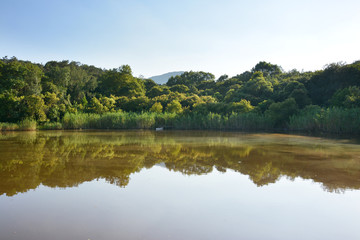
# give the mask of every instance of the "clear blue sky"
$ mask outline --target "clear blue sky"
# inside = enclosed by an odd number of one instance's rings
[[[113,68],[128,63],[136,76],[141,74],[147,77],[173,71],[182,70],[207,71],[213,73],[218,77],[222,74],[234,75],[250,69],[259,61],[266,61],[280,65],[286,70],[297,69],[310,70],[321,69],[325,64],[342,61],[349,63],[360,59],[360,0],[256,0],[249,1],[233,0],[182,0],[176,1],[166,0],[0,0],[0,57],[8,56],[40,63],[45,63],[50,60],[72,60],[105,68]]]

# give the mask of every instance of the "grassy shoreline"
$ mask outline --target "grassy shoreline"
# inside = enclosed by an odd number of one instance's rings
[[[0,130],[3,131],[33,131],[37,130],[37,122],[34,120],[30,119],[26,119],[18,123],[1,123],[0,121]]]
[[[66,113],[61,122],[48,122],[39,124],[34,120],[26,119],[18,123],[0,123],[0,131],[26,131],[43,130],[94,129],[115,130],[120,129],[124,130],[129,129],[154,129],[160,127],[167,129],[182,130],[232,130],[245,131],[288,132],[311,133],[322,133],[341,134],[360,135],[360,109],[328,108],[326,109],[314,108],[312,109],[306,109],[287,117],[286,123],[280,127],[276,126],[276,121],[270,115],[252,112],[246,113],[232,113],[229,115],[222,115],[214,113],[197,113],[185,114],[144,112],[140,113],[126,112],[119,112],[99,114],[87,113]]]

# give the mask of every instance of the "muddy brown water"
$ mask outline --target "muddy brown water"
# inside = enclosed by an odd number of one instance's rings
[[[24,239],[28,240],[57,239],[255,239],[360,239],[360,203],[360,145],[355,141],[344,139],[332,139],[279,134],[249,134],[229,132],[187,131],[127,131],[107,132],[65,131],[7,133],[0,135],[0,239]]]

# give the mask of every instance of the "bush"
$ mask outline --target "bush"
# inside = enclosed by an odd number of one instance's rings
[[[19,130],[19,125],[15,123],[0,123],[0,130],[3,131],[12,131]]]
[[[166,111],[172,113],[181,113],[183,110],[181,105],[179,101],[175,100],[171,101],[167,106]]]
[[[163,108],[162,104],[159,102],[155,102],[157,103],[154,103],[150,109],[151,112],[160,113],[162,112]]]
[[[284,127],[286,126],[290,116],[294,115],[297,111],[298,107],[295,100],[293,98],[289,98],[285,100],[286,101],[276,103],[272,103],[269,107],[269,109],[264,113],[267,115],[271,118],[274,123],[275,128],[276,127]]]
[[[26,119],[22,121],[19,124],[19,130],[26,131],[35,131],[37,128],[37,122],[33,119]]]

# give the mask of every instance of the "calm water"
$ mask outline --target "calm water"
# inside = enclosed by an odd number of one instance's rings
[[[130,131],[126,132],[59,132],[9,133],[0,135],[0,239],[40,240],[45,239],[157,239],[328,239],[360,239],[360,145],[353,141],[273,134],[249,134],[214,132],[155,132]]]

